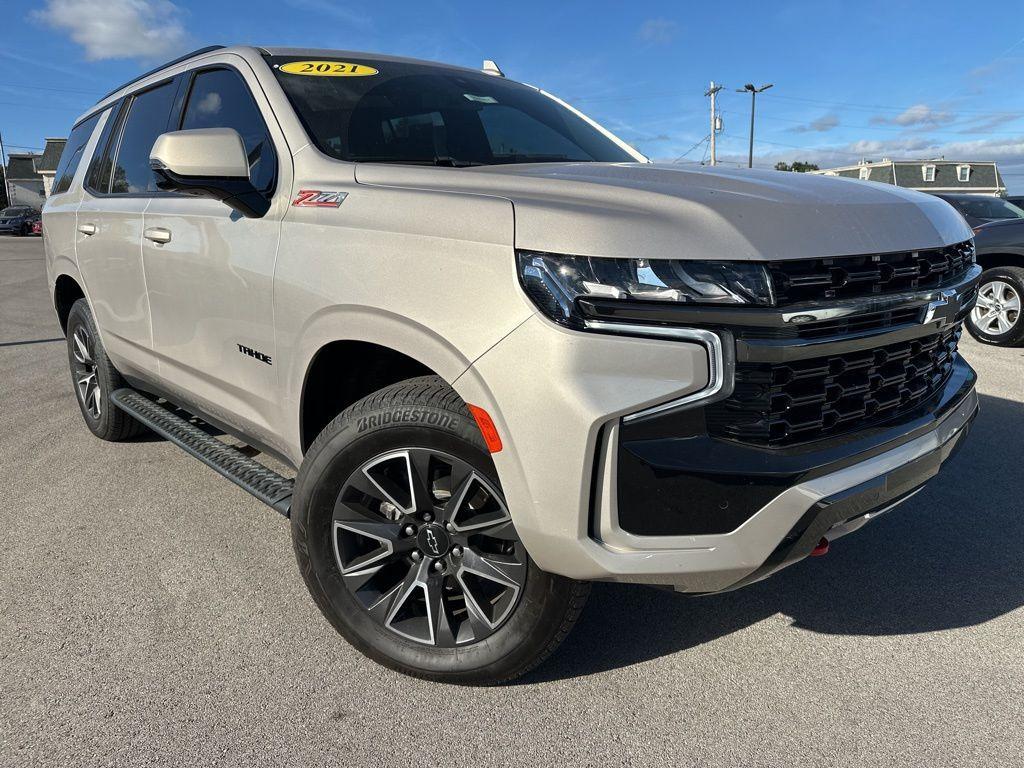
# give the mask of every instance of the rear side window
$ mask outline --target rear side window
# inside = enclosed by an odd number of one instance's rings
[[[118,147],[110,185],[110,192],[115,194],[157,192],[156,177],[149,164],[149,156],[157,137],[166,131],[176,91],[172,81],[134,96],[130,105]]]
[[[181,129],[232,128],[240,134],[248,156],[250,171],[250,179],[256,189],[265,192],[273,191],[276,173],[276,154],[264,120],[246,84],[236,72],[226,69],[202,70],[195,76],[182,119]]]
[[[97,114],[79,124],[73,128],[63,150],[55,172],[55,180],[51,194],[59,194],[67,191],[80,164],[84,150],[95,128],[102,113]]]

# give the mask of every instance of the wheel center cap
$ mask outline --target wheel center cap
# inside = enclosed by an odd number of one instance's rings
[[[418,533],[417,539],[420,550],[427,556],[433,558],[441,557],[447,554],[451,547],[451,539],[448,533],[442,526],[435,524],[429,524],[421,528]]]

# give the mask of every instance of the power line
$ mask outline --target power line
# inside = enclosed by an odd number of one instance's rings
[[[678,156],[672,163],[678,163],[684,157],[705,142],[709,141],[710,136],[706,136],[700,140],[687,150]]]

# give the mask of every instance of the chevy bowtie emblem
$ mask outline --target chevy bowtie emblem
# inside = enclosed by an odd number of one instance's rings
[[[432,554],[436,555],[440,554],[440,547],[434,532],[428,528],[426,532],[426,536],[429,548],[431,549]]]
[[[954,322],[961,309],[960,297],[955,289],[942,290],[937,298],[930,302],[922,322],[926,324],[936,320],[942,320],[944,325]]]

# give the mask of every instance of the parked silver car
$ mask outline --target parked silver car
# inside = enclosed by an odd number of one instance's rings
[[[897,188],[804,174],[697,169],[655,164],[552,95],[486,71],[334,50],[207,48],[153,71],[108,95],[74,125],[44,213],[48,272],[86,425],[102,440],[125,440],[148,428],[171,440],[289,518],[299,567],[320,610],[355,647],[389,667],[435,680],[488,684],[520,676],[551,653],[579,617],[592,579],[662,584],[690,594],[726,590],[758,580],[836,540],[919,490],[962,441],[976,413],[975,374],[956,352],[962,321],[973,305],[978,274],[969,227],[944,201]],[[217,428],[296,468],[294,479],[282,476],[212,436]],[[184,420],[172,404],[203,420]]]

